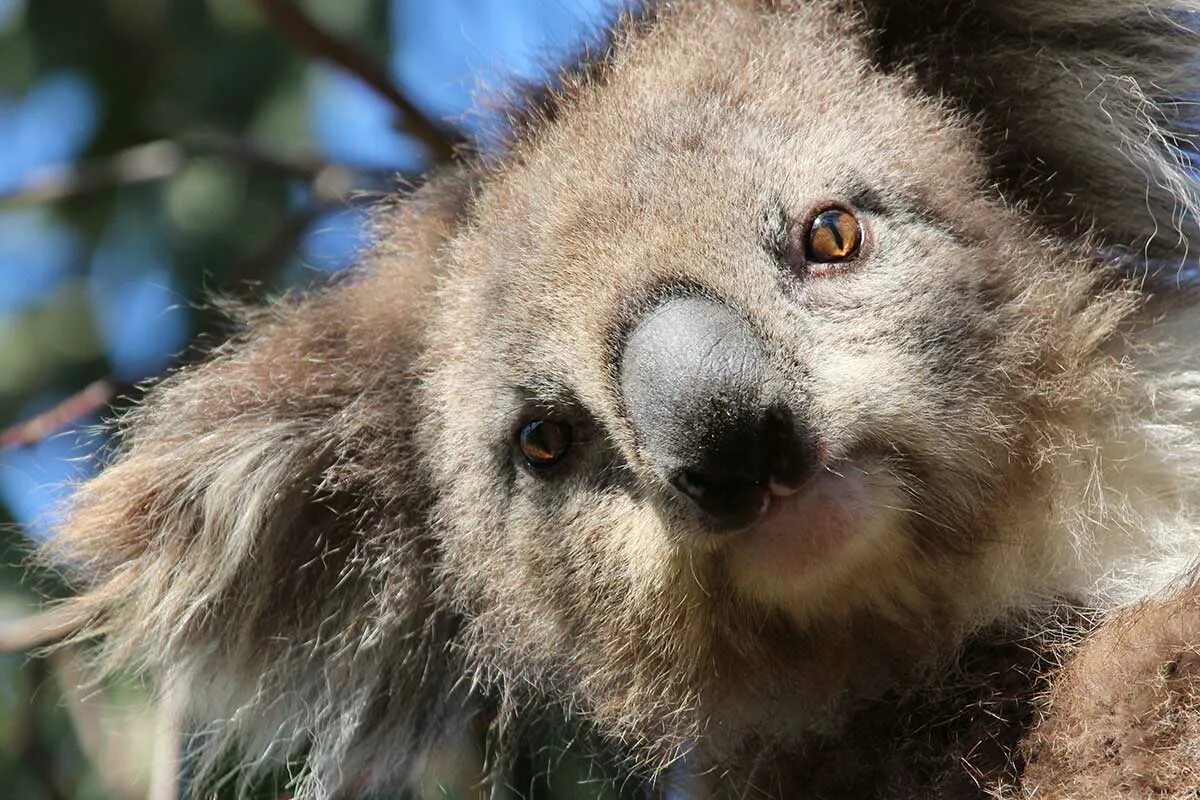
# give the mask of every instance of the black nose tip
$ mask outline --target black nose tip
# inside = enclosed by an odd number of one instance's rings
[[[737,424],[711,426],[707,437],[689,452],[691,462],[680,466],[669,478],[672,484],[725,527],[736,528],[750,523],[765,510],[771,494],[798,489],[810,477],[816,461],[814,449],[806,438],[797,432],[792,417],[785,409],[768,408],[761,418],[745,418]]]
[[[745,320],[729,308],[706,298],[682,297],[669,301],[652,312],[631,332],[622,357],[621,384],[626,406],[647,458],[656,471],[724,528],[742,527],[755,519],[764,508],[773,487],[799,487],[815,469],[816,453],[811,436],[780,398],[780,391],[758,339]]]

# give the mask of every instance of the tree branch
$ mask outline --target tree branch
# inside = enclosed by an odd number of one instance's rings
[[[130,185],[156,181],[171,177],[180,171],[186,162],[186,152],[178,142],[161,140],[132,147],[103,160],[82,164],[70,164],[39,169],[29,173],[15,189],[0,194],[0,208],[24,206],[53,202],[117,185]]]
[[[187,698],[186,684],[174,683],[168,686],[158,705],[157,712],[157,734],[151,762],[150,785],[146,800],[175,800],[182,795],[184,749],[183,745]]]
[[[67,647],[51,653],[48,660],[63,697],[62,703],[72,724],[78,744],[110,796],[124,800],[145,800],[144,771],[140,737],[131,734],[131,723],[136,724],[140,710],[127,702],[114,703],[95,682],[95,675],[84,665],[85,659],[76,648]]]
[[[330,62],[355,75],[395,107],[401,113],[396,125],[421,142],[439,162],[453,157],[456,145],[461,143],[462,137],[448,127],[435,121],[414,105],[403,93],[380,66],[350,43],[326,31],[292,0],[254,0],[283,35],[312,56]]]
[[[230,283],[235,291],[263,281],[294,253],[305,234],[314,222],[324,213],[336,207],[336,204],[319,204],[296,212],[277,229],[263,247],[245,259],[233,268]]]
[[[222,157],[257,170],[307,182],[323,200],[340,200],[356,186],[361,178],[373,176],[373,172],[330,163],[315,157],[285,159],[266,151],[250,140],[213,131],[183,134],[173,139],[165,139],[134,146],[115,154],[82,164],[68,164],[31,171],[14,190],[0,193],[0,210],[59,201],[117,186],[133,185],[167,179],[179,173],[191,157],[206,155]]]
[[[0,450],[33,445],[81,418],[97,412],[106,407],[122,388],[106,378],[93,382],[83,389],[67,398],[52,408],[30,419],[0,431]]]

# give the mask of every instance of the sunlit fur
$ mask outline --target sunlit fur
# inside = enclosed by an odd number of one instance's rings
[[[758,756],[842,735],[853,711],[893,689],[933,683],[964,640],[1072,605],[1101,616],[1154,596],[1191,567],[1200,517],[1196,310],[1177,284],[1197,239],[1197,194],[1183,163],[1200,2],[888,2],[665,2],[617,28],[611,49],[519,115],[512,144],[501,157],[469,159],[402,204],[378,210],[377,243],[355,275],[335,287],[247,316],[245,332],[203,364],[166,379],[122,424],[123,448],[105,472],[81,488],[51,552],[80,585],[78,608],[105,668],[129,663],[191,686],[201,718],[228,718],[213,728],[213,750],[235,735],[250,759],[308,751],[302,794],[326,798],[342,787],[393,787],[406,780],[438,739],[457,736],[480,698],[501,709],[498,736],[512,708],[565,710],[650,777],[686,754],[687,768],[741,776]],[[616,379],[623,333],[662,296],[678,291],[700,293],[739,312],[763,342],[773,365],[829,445],[828,483],[864,522],[850,546],[795,568],[769,568],[734,536],[718,536],[652,473],[623,411]],[[845,273],[797,278],[777,252],[788,226],[828,201],[851,203],[868,228],[869,245]],[[512,437],[529,414],[550,409],[571,419],[579,439],[553,475],[532,475],[514,454]]]

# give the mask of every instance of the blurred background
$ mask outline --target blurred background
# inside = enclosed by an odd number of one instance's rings
[[[204,303],[214,293],[257,298],[312,284],[352,263],[364,242],[365,212],[380,194],[408,190],[457,143],[492,149],[503,137],[504,117],[491,109],[515,82],[540,82],[617,15],[617,0],[0,0],[0,651],[0,797],[16,800],[175,797],[179,776],[154,770],[180,747],[170,716],[151,706],[145,688],[134,684],[87,688],[71,655],[30,656],[54,631],[45,618],[22,623],[45,596],[61,591],[51,576],[33,574],[24,566],[30,546],[44,536],[71,485],[95,470],[106,439],[99,423],[139,393],[138,385],[190,357],[188,342],[220,334],[220,320]],[[619,797],[587,759],[535,743],[513,773],[511,797]],[[255,790],[258,797],[286,797],[285,775]],[[434,779],[420,797],[457,796]]]

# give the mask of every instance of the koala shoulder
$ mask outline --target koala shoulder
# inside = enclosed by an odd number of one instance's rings
[[[1043,710],[1044,717],[1024,742],[1023,796],[1061,800],[1088,797],[1125,798],[1166,797],[1193,797],[1200,784],[1200,655],[1196,652],[1200,636],[1200,589],[1189,587],[1164,598],[1146,602],[1117,614],[1087,639],[1054,677]]]

